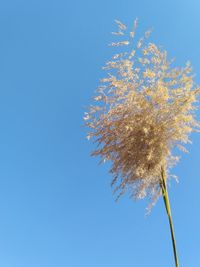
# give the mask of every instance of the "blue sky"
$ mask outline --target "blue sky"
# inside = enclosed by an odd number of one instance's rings
[[[153,27],[152,40],[166,49],[171,57],[176,57],[177,66],[182,66],[187,60],[191,60],[196,76],[196,81],[200,83],[200,37],[199,33],[200,23],[200,3],[196,0],[141,1],[125,0],[97,1],[87,0],[83,1],[45,0],[8,0],[0,2],[0,170],[0,267],[130,267],[134,266],[145,267],[168,267],[174,264],[168,223],[162,200],[158,201],[150,216],[145,217],[145,209],[147,201],[135,202],[125,197],[116,204],[110,186],[111,177],[108,173],[108,166],[98,166],[98,159],[89,157],[90,151],[95,147],[85,139],[86,132],[82,125],[84,107],[88,105],[100,78],[103,74],[101,68],[113,52],[107,45],[111,39],[110,33],[114,28],[114,19],[119,19],[130,27],[137,16],[140,21],[139,33]],[[193,144],[190,148],[190,154],[184,155],[178,166],[174,169],[174,173],[180,177],[180,183],[171,182],[170,195],[181,267],[200,267],[199,245],[200,241],[200,215],[199,211],[200,197],[199,191],[200,185],[199,163],[200,135],[192,135]]]

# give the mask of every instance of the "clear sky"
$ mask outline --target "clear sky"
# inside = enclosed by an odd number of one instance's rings
[[[200,83],[200,15],[200,4],[198,0],[139,1],[131,0],[72,1],[66,0],[0,0],[0,7],[0,267],[7,267],[169,267],[174,265],[168,222],[161,198],[150,215],[145,218],[145,209],[147,201],[135,202],[125,197],[119,202],[115,203],[110,186],[111,177],[108,173],[108,166],[99,166],[97,157],[92,159],[89,155],[94,146],[85,139],[86,131],[82,126],[84,107],[88,105],[100,78],[103,74],[101,68],[114,51],[106,45],[111,41],[110,32],[114,30],[114,19],[119,19],[130,27],[137,16],[140,21],[139,33],[153,26],[152,40],[166,49],[171,57],[176,57],[177,66],[181,66],[186,60],[191,60],[196,74],[196,81]],[[190,148],[190,154],[183,155],[182,160],[173,172],[180,177],[180,183],[172,182],[170,192],[178,250],[180,259],[180,267],[200,267],[200,175],[199,168],[200,135],[192,135],[193,144]]]

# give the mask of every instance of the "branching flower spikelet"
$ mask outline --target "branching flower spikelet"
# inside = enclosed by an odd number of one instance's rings
[[[199,124],[195,118],[195,113],[197,98],[200,88],[195,85],[190,64],[188,63],[182,68],[176,68],[172,67],[172,63],[167,58],[167,53],[146,39],[150,36],[150,31],[146,32],[143,38],[140,38],[138,42],[135,41],[135,32],[138,21],[135,21],[133,30],[128,34],[126,26],[117,20],[118,30],[114,34],[126,39],[110,44],[123,51],[114,55],[111,61],[107,62],[104,68],[108,75],[102,80],[94,99],[95,104],[89,108],[85,115],[86,125],[91,129],[88,135],[88,139],[92,138],[98,144],[97,149],[91,154],[94,156],[100,156],[103,161],[111,160],[112,164],[110,172],[113,174],[112,186],[114,186],[114,191],[120,196],[127,192],[134,198],[142,198],[147,195],[155,199],[161,194],[160,183],[160,170],[163,165],[168,172],[170,167],[176,164],[178,157],[174,155],[174,148],[178,148],[185,151],[184,144],[189,143],[189,136],[191,132],[199,129]]]

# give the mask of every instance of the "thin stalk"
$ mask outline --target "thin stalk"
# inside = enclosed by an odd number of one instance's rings
[[[178,267],[179,267],[178,256],[177,254],[176,243],[174,231],[172,219],[170,204],[169,199],[167,188],[166,179],[165,169],[162,166],[161,171],[161,180],[160,184],[162,191],[163,198],[166,210],[167,213],[170,226],[171,235],[173,248],[175,262],[175,266]]]

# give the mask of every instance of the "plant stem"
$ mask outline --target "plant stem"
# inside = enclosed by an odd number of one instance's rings
[[[162,191],[163,198],[166,210],[167,213],[170,226],[171,235],[173,248],[175,262],[175,266],[178,267],[179,267],[179,265],[177,253],[175,237],[173,225],[171,211],[169,199],[167,188],[166,179],[166,175],[165,170],[162,166],[161,169],[161,180],[160,184]]]

